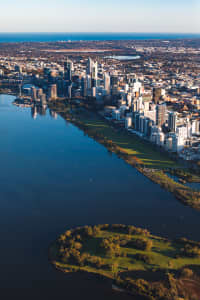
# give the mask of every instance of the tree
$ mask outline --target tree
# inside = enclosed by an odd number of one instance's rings
[[[193,271],[192,270],[188,268],[184,268],[183,270],[182,268],[181,275],[184,277],[189,278],[193,276]]]
[[[116,278],[118,274],[118,269],[119,265],[117,261],[116,261],[112,264],[111,269],[112,267],[112,273],[114,278]]]

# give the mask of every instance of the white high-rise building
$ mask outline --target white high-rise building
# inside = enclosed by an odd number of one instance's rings
[[[97,80],[98,78],[98,62],[94,62],[91,58],[89,58],[87,64],[87,75],[90,75],[92,79]]]
[[[104,88],[107,92],[107,94],[110,94],[110,75],[107,73],[105,73],[104,76]]]
[[[93,60],[90,58],[89,57],[87,64],[87,71],[86,71],[88,76],[89,74],[91,76],[93,64],[94,64]]]
[[[187,126],[178,126],[176,129],[176,133],[178,137],[185,139],[189,138],[188,137],[188,131]]]
[[[149,102],[148,101],[144,101],[144,112],[150,111],[149,110]]]
[[[93,63],[92,67],[92,71],[91,75],[92,79],[97,80],[98,78],[98,63],[96,62],[97,63]]]
[[[128,116],[125,118],[125,128],[127,129],[131,127],[132,125],[132,117]]]

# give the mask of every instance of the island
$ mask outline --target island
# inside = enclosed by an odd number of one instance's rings
[[[192,241],[185,238],[180,238],[175,240],[171,240],[153,235],[148,230],[136,227],[132,225],[115,224],[111,225],[107,224],[102,225],[78,227],[74,229],[69,229],[58,237],[49,247],[49,260],[57,269],[65,273],[72,272],[87,272],[96,274],[101,278],[111,280],[112,287],[120,291],[129,293],[134,296],[143,297],[140,299],[162,300],[185,299],[198,300],[200,296],[200,242]]]

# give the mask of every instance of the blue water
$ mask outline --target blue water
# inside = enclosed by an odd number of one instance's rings
[[[137,55],[138,56],[108,56],[104,58],[111,58],[122,61],[131,60],[139,59],[141,57]]]
[[[89,41],[95,40],[99,41],[104,40],[154,40],[152,39],[158,40],[162,39],[164,40],[179,39],[196,38],[200,38],[200,34],[193,34],[173,33],[175,34],[169,33],[0,33],[0,43],[17,42],[44,42],[67,41],[69,40],[74,41],[78,41],[82,40]]]
[[[32,300],[61,299],[78,300],[82,299],[93,300],[128,300],[133,298],[122,294],[117,294],[111,291],[110,285],[79,274],[72,274],[64,275],[54,270],[49,263],[47,255],[49,244],[61,233],[68,228],[99,223],[125,223],[147,228],[154,234],[160,234],[172,238],[183,236],[199,240],[200,213],[179,203],[173,196],[150,181],[136,170],[114,155],[110,155],[104,147],[88,137],[80,130],[60,117],[52,118],[48,109],[43,116],[38,113],[37,118],[33,120],[30,108],[20,108],[11,104],[15,97],[0,95],[0,235],[1,239],[0,256],[0,285],[1,299],[27,299]]]

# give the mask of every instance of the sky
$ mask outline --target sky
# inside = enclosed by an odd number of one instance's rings
[[[0,0],[0,28],[0,32],[157,32],[192,33],[200,33],[200,19],[198,15],[200,14],[200,0],[97,0],[19,0]]]

